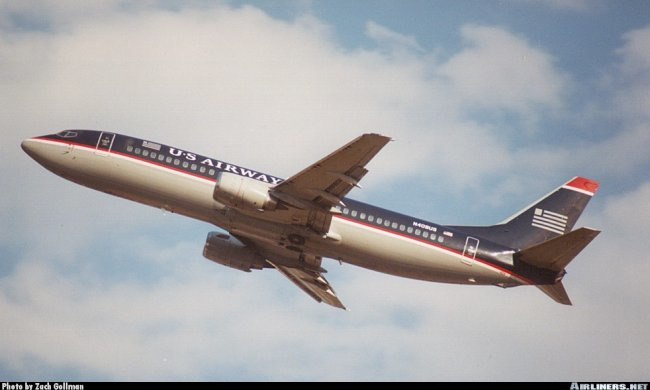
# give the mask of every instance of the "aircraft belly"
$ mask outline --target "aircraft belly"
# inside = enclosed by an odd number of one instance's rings
[[[314,255],[339,259],[348,263],[385,273],[409,278],[440,282],[472,284],[492,284],[512,282],[505,273],[476,264],[467,265],[460,254],[422,241],[338,218],[333,218],[330,231],[341,237],[340,241],[332,242],[312,232],[308,233],[305,227],[268,221],[245,215],[233,210],[228,211],[212,197],[214,181],[161,167],[114,153],[99,156],[92,148],[53,144],[47,146],[47,153],[54,157],[48,165],[49,169],[62,176],[85,186],[152,206],[164,209],[218,225],[233,233],[275,245],[292,245],[287,240],[291,234],[305,237],[304,250]]]
[[[341,261],[385,273],[415,279],[439,282],[467,284],[493,284],[502,283],[507,281],[512,282],[507,274],[500,271],[475,262],[469,265],[460,260],[464,258],[459,254],[418,240],[362,225],[338,218],[333,218],[332,230],[341,235],[342,239],[335,249]]]

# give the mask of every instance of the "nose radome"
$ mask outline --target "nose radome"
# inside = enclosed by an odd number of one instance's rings
[[[22,141],[21,146],[21,147],[28,155],[33,156],[34,152],[34,145],[36,142],[32,139],[26,139]]]
[[[43,143],[38,140],[33,138],[23,140],[21,144],[21,148],[33,159],[43,165],[46,160],[47,162],[47,147]]]

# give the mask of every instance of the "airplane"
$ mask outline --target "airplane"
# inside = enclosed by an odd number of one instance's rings
[[[391,139],[386,136],[372,133],[364,134],[294,175],[285,179],[174,147],[136,137],[98,130],[65,130],[57,133],[25,139],[20,146],[26,153],[45,168],[64,178],[93,189],[210,223],[228,232],[209,232],[203,250],[204,257],[217,263],[243,271],[275,268],[315,300],[342,309],[346,309],[324,275],[323,257],[392,275],[427,281],[474,285],[492,285],[504,288],[533,284],[558,303],[572,305],[562,282],[568,264],[599,234],[599,230],[583,227],[572,230],[577,220],[600,185],[596,180],[576,176],[507,219],[493,226],[455,226],[438,224],[357,201],[345,197],[367,173],[366,165]]]

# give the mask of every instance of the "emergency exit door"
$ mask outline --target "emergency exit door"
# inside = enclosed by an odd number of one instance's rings
[[[471,266],[474,262],[478,249],[479,244],[479,240],[476,238],[468,236],[463,250],[462,257],[461,261],[465,264]]]

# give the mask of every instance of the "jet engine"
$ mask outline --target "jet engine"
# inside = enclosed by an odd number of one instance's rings
[[[269,193],[270,185],[248,177],[241,176],[228,172],[219,172],[216,178],[216,183],[213,195],[213,199],[230,207],[239,208],[245,208],[259,210],[274,210],[277,205],[276,200],[271,197]]]
[[[233,268],[248,272],[252,269],[261,269],[265,267],[266,263],[265,259],[243,244],[237,239],[226,234],[215,232],[210,232],[207,237],[203,252],[204,257],[217,263]]]

